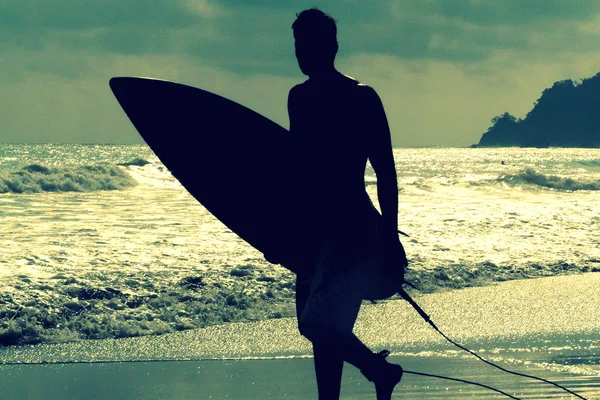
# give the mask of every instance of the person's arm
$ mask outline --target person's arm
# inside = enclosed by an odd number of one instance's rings
[[[368,103],[366,107],[368,111],[367,120],[367,128],[370,135],[370,140],[369,159],[377,177],[377,192],[384,223],[387,229],[393,230],[395,232],[398,228],[398,192],[397,177],[392,149],[390,130],[382,102],[376,92],[372,88],[368,88],[369,92],[367,98]]]
[[[386,265],[396,272],[404,283],[404,271],[408,264],[405,250],[398,236],[398,192],[397,177],[392,148],[389,126],[381,100],[375,91],[370,89],[368,108],[369,112],[367,123],[371,137],[370,143],[369,158],[377,177],[377,189],[379,202],[382,213],[382,222],[380,231]]]
[[[297,129],[297,123],[298,95],[298,89],[295,85],[289,92],[288,96],[287,105],[289,119],[290,133],[295,134]],[[276,249],[264,254],[265,259],[269,262],[275,264],[281,264],[285,263],[286,268],[293,269],[293,265],[290,265],[290,260],[283,260],[279,255],[280,248],[276,248]]]
[[[297,132],[297,122],[298,98],[298,86],[293,86],[288,95],[288,100],[287,105],[289,120],[289,126],[290,126],[289,130],[292,134]]]

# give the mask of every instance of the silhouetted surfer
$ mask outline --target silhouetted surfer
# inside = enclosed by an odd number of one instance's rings
[[[376,387],[378,399],[390,399],[392,392],[402,375],[402,367],[387,362],[384,357],[369,350],[352,332],[361,303],[365,297],[371,268],[375,268],[373,261],[374,243],[379,236],[378,244],[384,243],[384,255],[400,268],[404,267],[406,259],[397,235],[398,194],[395,168],[388,124],[381,101],[373,89],[337,71],[333,63],[338,50],[336,23],[334,19],[316,8],[299,13],[293,26],[296,54],[300,69],[309,79],[291,89],[288,101],[291,133],[299,147],[310,178],[315,184],[315,192],[324,203],[323,212],[318,216],[325,245],[315,266],[297,276],[297,312],[300,332],[312,342],[316,375],[320,400],[339,399],[343,361],[356,366]],[[377,188],[383,219],[379,221],[365,189],[364,176],[367,159],[371,162],[377,176]]]

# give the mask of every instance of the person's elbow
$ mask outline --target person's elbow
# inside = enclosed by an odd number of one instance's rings
[[[397,187],[397,176],[395,172],[391,173],[389,173],[378,175],[377,176],[377,180],[378,186],[383,187],[390,187],[392,186]]]
[[[392,158],[392,160],[385,160],[388,162],[376,162],[372,161],[372,165],[375,173],[377,177],[378,182],[393,182],[395,183],[397,179],[397,175],[394,163]]]

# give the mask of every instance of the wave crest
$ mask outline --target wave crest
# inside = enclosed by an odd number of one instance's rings
[[[145,159],[141,158],[136,158],[131,161],[123,163],[119,163],[118,165],[127,167],[128,166],[138,166],[142,167],[146,165],[151,164],[151,162]]]
[[[521,184],[529,184],[552,189],[569,191],[590,190],[600,190],[600,181],[589,181],[579,180],[551,175],[545,175],[537,172],[531,168],[528,168],[515,175],[504,175],[498,178],[498,181],[516,185]]]
[[[600,160],[590,160],[588,161],[578,161],[575,163],[579,166],[583,166],[585,168],[592,169],[592,170],[596,169],[600,169]]]
[[[110,164],[58,167],[48,167],[37,164],[31,164],[17,171],[0,176],[0,193],[28,193],[51,192],[87,192],[105,190],[122,190],[138,184],[128,173],[118,166]]]

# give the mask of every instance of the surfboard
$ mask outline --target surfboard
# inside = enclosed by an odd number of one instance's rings
[[[318,252],[317,223],[313,219],[314,204],[299,169],[301,164],[293,148],[289,132],[271,120],[231,100],[199,88],[157,79],[129,77],[115,77],[110,80],[110,86],[116,98],[140,135],[177,180],[210,212],[230,229],[268,258],[297,273],[314,264]]]

